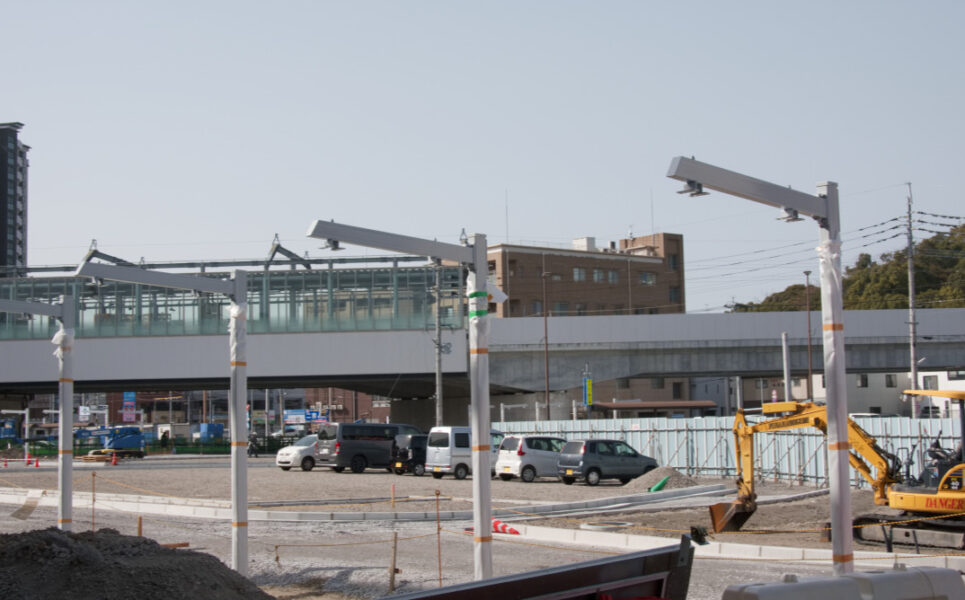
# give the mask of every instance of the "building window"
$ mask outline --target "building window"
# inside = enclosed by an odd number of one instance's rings
[[[616,389],[625,390],[630,388],[630,382],[628,378],[620,378],[616,380]]]
[[[958,370],[954,371],[948,371],[947,376],[949,380],[965,380],[965,370]]]
[[[677,254],[668,254],[668,269],[671,271],[677,271],[679,268],[679,260]]]
[[[681,297],[680,288],[676,286],[669,287],[669,301],[672,303],[678,303],[681,301]]]
[[[596,283],[604,283],[606,280],[606,275],[604,270],[595,268],[593,271],[593,281]]]
[[[767,389],[768,385],[768,384],[767,380],[758,378],[755,382],[755,388],[759,390]]]
[[[922,377],[923,389],[930,390],[938,390],[938,376],[932,375]]]
[[[858,374],[856,380],[857,378],[857,388],[868,388],[868,374]]]
[[[569,310],[569,304],[566,302],[557,302],[553,304],[552,314],[564,316],[568,314]]]
[[[656,273],[652,272],[645,272],[640,272],[639,282],[644,285],[652,286],[656,284]]]
[[[608,271],[608,283],[615,284],[619,283],[619,270],[612,269]]]
[[[682,382],[672,382],[672,399],[679,400],[683,398],[682,390],[683,386]]]
[[[885,374],[885,388],[897,388],[897,376],[894,374]]]
[[[586,269],[582,267],[573,267],[573,281],[578,282],[582,282],[586,281]]]
[[[651,389],[664,389],[664,378],[651,378]]]
[[[537,316],[542,314],[542,302],[539,300],[535,300],[531,302],[531,315]]]

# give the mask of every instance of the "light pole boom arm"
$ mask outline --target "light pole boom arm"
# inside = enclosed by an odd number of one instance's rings
[[[827,218],[829,210],[825,199],[705,163],[678,155],[672,160],[667,176],[681,181],[698,183],[707,188],[778,208],[790,208],[801,214],[820,219]]]
[[[367,247],[421,256],[432,257],[472,265],[474,264],[474,253],[471,247],[428,240],[353,226],[339,224],[329,221],[315,220],[307,232],[308,237],[337,241]]]

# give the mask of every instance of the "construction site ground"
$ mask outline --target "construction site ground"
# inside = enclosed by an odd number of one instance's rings
[[[274,597],[337,600],[381,597],[389,593],[392,534],[398,537],[395,591],[404,592],[473,580],[473,552],[468,520],[443,521],[439,532],[433,519],[410,521],[250,521],[248,578],[262,591]],[[663,467],[624,486],[608,482],[596,487],[581,485],[566,486],[549,478],[532,483],[491,480],[493,507],[514,512],[506,523],[568,529],[592,527],[612,522],[633,535],[666,537],[670,546],[694,525],[710,530],[708,504],[733,499],[733,481],[690,477]],[[250,510],[359,513],[419,511],[434,514],[438,489],[440,511],[471,511],[472,481],[391,475],[384,470],[337,474],[327,469],[284,472],[274,466],[272,458],[250,459],[247,477]],[[77,505],[73,515],[73,532],[113,528],[103,535],[108,546],[149,556],[156,569],[117,570],[116,585],[153,575],[165,580],[163,564],[169,564],[181,582],[201,581],[191,573],[217,574],[211,563],[194,556],[195,552],[213,555],[222,566],[231,562],[231,527],[224,520],[139,514],[133,509],[108,510],[96,500],[93,507]],[[73,489],[76,495],[151,497],[181,502],[222,502],[230,499],[231,484],[227,457],[164,456],[122,460],[120,464],[75,462]],[[742,533],[716,534],[715,540],[757,545],[831,549],[830,543],[821,541],[820,531],[828,520],[830,496],[819,488],[763,481],[759,488],[762,504]],[[497,576],[583,561],[628,551],[620,548],[555,544],[500,534],[493,543],[493,570]],[[719,598],[727,584],[778,579],[782,573],[830,574],[830,564],[713,561],[699,558],[690,582],[692,600]],[[666,477],[666,490],[722,483],[729,494],[670,500],[629,510],[596,509],[549,518],[535,517],[525,507],[565,502],[577,502],[642,495]],[[0,533],[7,534],[0,545],[0,591],[4,597],[44,597],[8,594],[10,578],[2,575],[30,565],[8,564],[4,549],[57,524],[55,508],[0,505]],[[57,466],[51,459],[36,467],[13,461],[0,470],[0,490],[57,490]],[[226,566],[227,578],[210,584],[237,591],[222,597],[263,598],[230,577],[233,573]],[[855,515],[873,508],[870,490],[853,490],[852,508]],[[134,544],[125,538],[136,535],[139,515],[149,544]],[[164,549],[153,542],[169,544],[187,543],[189,550]],[[178,589],[142,597],[180,597]],[[179,591],[187,598],[197,591],[196,587]],[[946,552],[923,549],[926,554]]]

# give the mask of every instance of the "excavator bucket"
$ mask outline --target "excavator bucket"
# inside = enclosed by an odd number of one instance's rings
[[[717,533],[731,531],[739,531],[747,520],[753,515],[756,510],[756,503],[750,503],[737,499],[732,502],[715,504],[710,506],[710,512],[713,531]]]

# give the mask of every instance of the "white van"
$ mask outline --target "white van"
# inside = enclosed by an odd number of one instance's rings
[[[472,455],[471,428],[467,426],[438,426],[431,429],[428,436],[427,444],[425,469],[438,479],[449,472],[457,479],[463,479],[471,473]],[[490,439],[491,456],[490,454],[491,477],[494,473],[493,468],[497,455],[499,446],[504,436],[502,432],[491,430]]]

